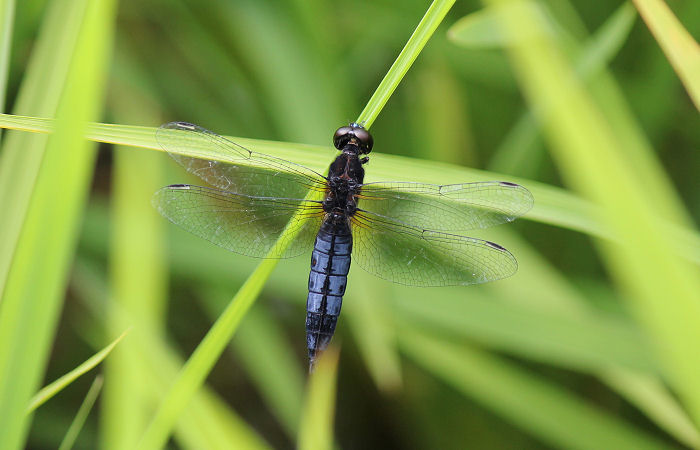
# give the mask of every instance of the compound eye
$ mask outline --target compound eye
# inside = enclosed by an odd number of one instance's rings
[[[338,150],[342,150],[344,146],[353,136],[353,128],[349,126],[344,126],[338,129],[337,129],[334,135],[333,139],[334,145]]]
[[[373,139],[371,135],[368,131],[363,128],[358,127],[354,129],[354,135],[358,140],[360,144],[360,154],[365,154],[369,153],[372,149],[373,145]]]

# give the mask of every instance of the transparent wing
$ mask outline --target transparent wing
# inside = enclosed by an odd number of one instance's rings
[[[309,190],[323,191],[326,184],[325,177],[310,169],[286,160],[251,151],[217,134],[196,125],[184,122],[171,122],[160,127],[155,135],[159,145],[189,172],[197,176],[211,185],[223,190],[240,194],[268,197],[304,198]],[[183,153],[194,154],[199,157],[184,156]],[[220,160],[210,160],[213,156]]]
[[[454,232],[462,232],[473,229],[480,229],[515,220],[533,207],[533,198],[530,192],[522,186],[513,183],[493,181],[459,184],[441,185],[407,182],[387,182],[369,183],[362,185],[359,197],[359,205],[362,209],[412,225],[418,228]]]
[[[517,262],[511,253],[497,244],[487,241],[435,231],[427,230],[402,223],[393,219],[359,209],[352,219],[353,228],[353,261],[368,272],[384,279],[401,284],[426,287],[476,284],[500,279],[513,275],[517,270]]]
[[[308,200],[258,197],[231,193],[212,188],[189,185],[171,185],[161,189],[154,194],[153,204],[163,216],[190,232],[228,250],[241,254],[254,257],[286,258],[296,256],[311,250],[315,236],[319,229],[324,213],[320,202]],[[282,245],[284,249],[272,254],[267,254],[287,227],[295,231],[295,235]]]

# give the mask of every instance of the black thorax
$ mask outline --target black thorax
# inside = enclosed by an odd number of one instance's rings
[[[359,158],[357,145],[349,144],[343,148],[342,154],[338,155],[329,168],[328,179],[328,191],[323,203],[324,209],[327,213],[345,215],[350,215],[354,214],[357,208],[357,203],[355,197],[364,178],[364,169],[362,166],[367,160],[367,158]]]

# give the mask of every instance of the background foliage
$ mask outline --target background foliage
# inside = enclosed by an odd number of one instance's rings
[[[700,219],[698,93],[700,54],[691,36],[700,34],[700,1],[655,1],[460,1],[453,7],[371,127],[376,142],[367,177],[444,183],[494,179],[519,182],[532,190],[537,205],[523,221],[475,234],[506,246],[517,256],[521,270],[510,280],[469,288],[409,289],[381,281],[353,268],[335,343],[342,349],[307,386],[303,320],[308,258],[283,261],[268,276],[249,277],[259,262],[226,252],[170,226],[150,205],[151,194],[168,183],[195,182],[155,146],[152,127],[174,119],[194,122],[223,134],[280,142],[244,141],[247,145],[321,169],[331,161],[330,136],[337,127],[357,117],[430,5],[422,1],[153,0],[148,2],[67,0],[0,1],[0,83],[7,113],[57,119],[52,136],[7,130],[0,145],[0,448],[66,448],[152,447],[173,428],[169,446],[187,448],[323,448],[624,448],[700,447],[700,362],[699,237],[694,227]],[[201,388],[182,366],[195,349],[215,360],[218,354],[200,342],[234,296],[258,293],[260,297],[246,313],[231,342]],[[105,350],[73,373],[76,377],[104,359],[102,365],[71,383],[69,377],[34,398],[34,416],[23,415],[37,389],[74,370],[99,350]],[[2,127],[44,132],[55,123],[3,115]],[[85,133],[97,141],[123,144],[89,148],[80,137]],[[177,376],[193,398],[169,390]],[[84,127],[85,120],[122,125]]]

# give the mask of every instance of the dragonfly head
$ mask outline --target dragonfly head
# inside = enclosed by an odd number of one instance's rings
[[[370,153],[373,145],[373,139],[370,133],[362,126],[356,123],[352,123],[347,126],[343,126],[336,131],[333,138],[334,145],[339,150],[344,150],[349,145],[353,146],[357,149],[357,153],[361,155]]]

